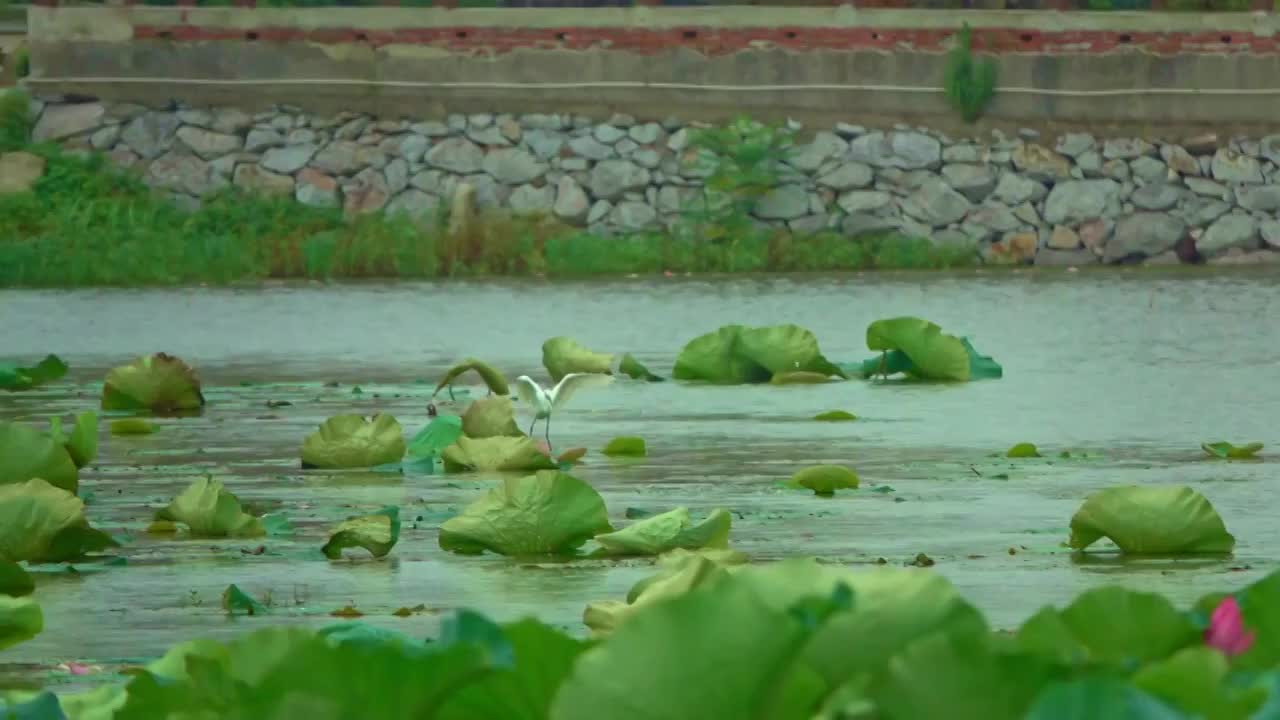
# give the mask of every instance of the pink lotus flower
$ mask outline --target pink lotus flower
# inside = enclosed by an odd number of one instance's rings
[[[101,671],[102,666],[84,664],[73,662],[64,662],[56,666],[56,669],[77,676],[82,676]]]
[[[1252,645],[1255,639],[1255,631],[1245,629],[1240,607],[1234,596],[1226,596],[1212,613],[1209,626],[1205,632],[1204,638],[1206,644],[1219,650],[1227,656],[1233,656],[1246,652]]]

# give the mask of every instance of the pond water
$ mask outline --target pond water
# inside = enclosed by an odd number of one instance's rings
[[[0,417],[32,419],[95,407],[105,370],[153,350],[179,355],[200,369],[210,406],[202,417],[165,421],[152,437],[103,437],[99,460],[81,476],[93,524],[132,539],[118,552],[125,565],[46,568],[37,581],[47,629],[36,639],[5,651],[3,668],[24,675],[70,659],[116,668],[198,635],[225,637],[265,623],[330,623],[330,611],[353,604],[370,623],[423,636],[433,633],[442,612],[465,605],[507,620],[530,614],[579,632],[586,602],[621,598],[632,583],[653,571],[648,561],[539,563],[445,554],[436,544],[436,527],[492,484],[492,476],[301,471],[297,459],[302,438],[333,413],[390,411],[411,435],[423,425],[433,383],[450,364],[468,355],[483,358],[509,374],[541,377],[540,345],[548,337],[569,334],[593,350],[631,352],[658,374],[667,374],[685,341],[726,323],[797,323],[816,332],[825,355],[838,363],[865,359],[864,329],[875,318],[907,314],[930,318],[1004,364],[1005,378],[953,386],[916,386],[858,381],[818,386],[713,387],[627,381],[577,395],[551,428],[556,448],[588,447],[587,462],[573,471],[602,492],[617,527],[628,508],[659,511],[686,504],[696,517],[718,506],[734,511],[732,544],[758,560],[808,555],[852,565],[906,564],[922,552],[1000,627],[1014,626],[1043,603],[1063,603],[1087,587],[1114,582],[1167,593],[1184,604],[1211,590],[1239,586],[1275,568],[1280,536],[1272,503],[1280,484],[1274,463],[1208,461],[1198,447],[1207,440],[1258,441],[1280,448],[1280,277],[1260,272],[1160,273],[1118,270],[1068,275],[991,273],[547,282],[272,286],[241,289],[0,291],[0,356],[30,360],[56,351],[74,366],[69,380],[38,392],[0,396]],[[1127,562],[1103,553],[1083,560],[1062,548],[1071,514],[1094,489],[1128,483],[1187,483],[1209,496],[1239,541],[1232,558]],[[286,513],[297,530],[292,536],[246,541],[182,541],[142,533],[155,510],[204,472],[215,474],[245,501]],[[385,561],[327,562],[318,552],[333,521],[393,504],[401,506],[405,525],[399,544]],[[799,467],[815,463],[846,463],[860,473],[864,489],[827,499],[776,487]],[[229,619],[220,608],[220,593],[230,582],[269,602],[272,616]],[[597,452],[615,435],[643,435],[650,451],[644,460],[610,461]],[[1014,461],[990,456],[1021,440],[1078,457]],[[817,423],[808,418],[831,408],[857,413],[856,423]],[[422,604],[427,610],[401,619],[393,611]]]

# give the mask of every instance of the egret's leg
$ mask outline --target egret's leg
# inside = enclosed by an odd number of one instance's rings
[[[548,453],[552,455],[551,441],[550,443],[549,432],[550,416],[544,421],[545,437],[548,448]]]
[[[531,423],[529,430],[527,434],[531,437],[535,426],[536,426],[536,421],[537,419],[536,414]]]

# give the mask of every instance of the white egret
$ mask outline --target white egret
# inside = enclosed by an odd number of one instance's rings
[[[526,375],[519,376],[515,382],[518,397],[534,411],[534,416],[529,432],[530,437],[538,419],[545,420],[545,434],[549,452],[551,447],[549,435],[549,425],[553,411],[565,405],[573,394],[585,387],[603,386],[614,381],[613,375],[593,373],[571,373],[564,376],[554,388],[550,389],[545,388]]]

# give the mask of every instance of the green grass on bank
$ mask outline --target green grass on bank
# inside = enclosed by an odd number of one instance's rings
[[[115,169],[100,154],[86,157],[63,152],[55,145],[27,145],[26,99],[15,92],[0,98],[0,151],[23,148],[47,159],[47,172],[31,192],[0,196],[0,286],[132,286],[199,283],[223,284],[266,278],[422,278],[499,275],[583,276],[638,273],[693,272],[810,271],[957,267],[975,263],[973,248],[937,248],[929,240],[887,236],[854,240],[831,233],[799,238],[781,232],[719,243],[700,241],[689,233],[643,234],[620,238],[597,237],[546,218],[523,218],[502,214],[485,215],[463,236],[449,236],[445,215],[424,227],[404,218],[373,214],[346,221],[340,210],[308,207],[292,200],[252,195],[233,189],[207,200],[197,212],[186,212],[146,186],[135,174]]]

